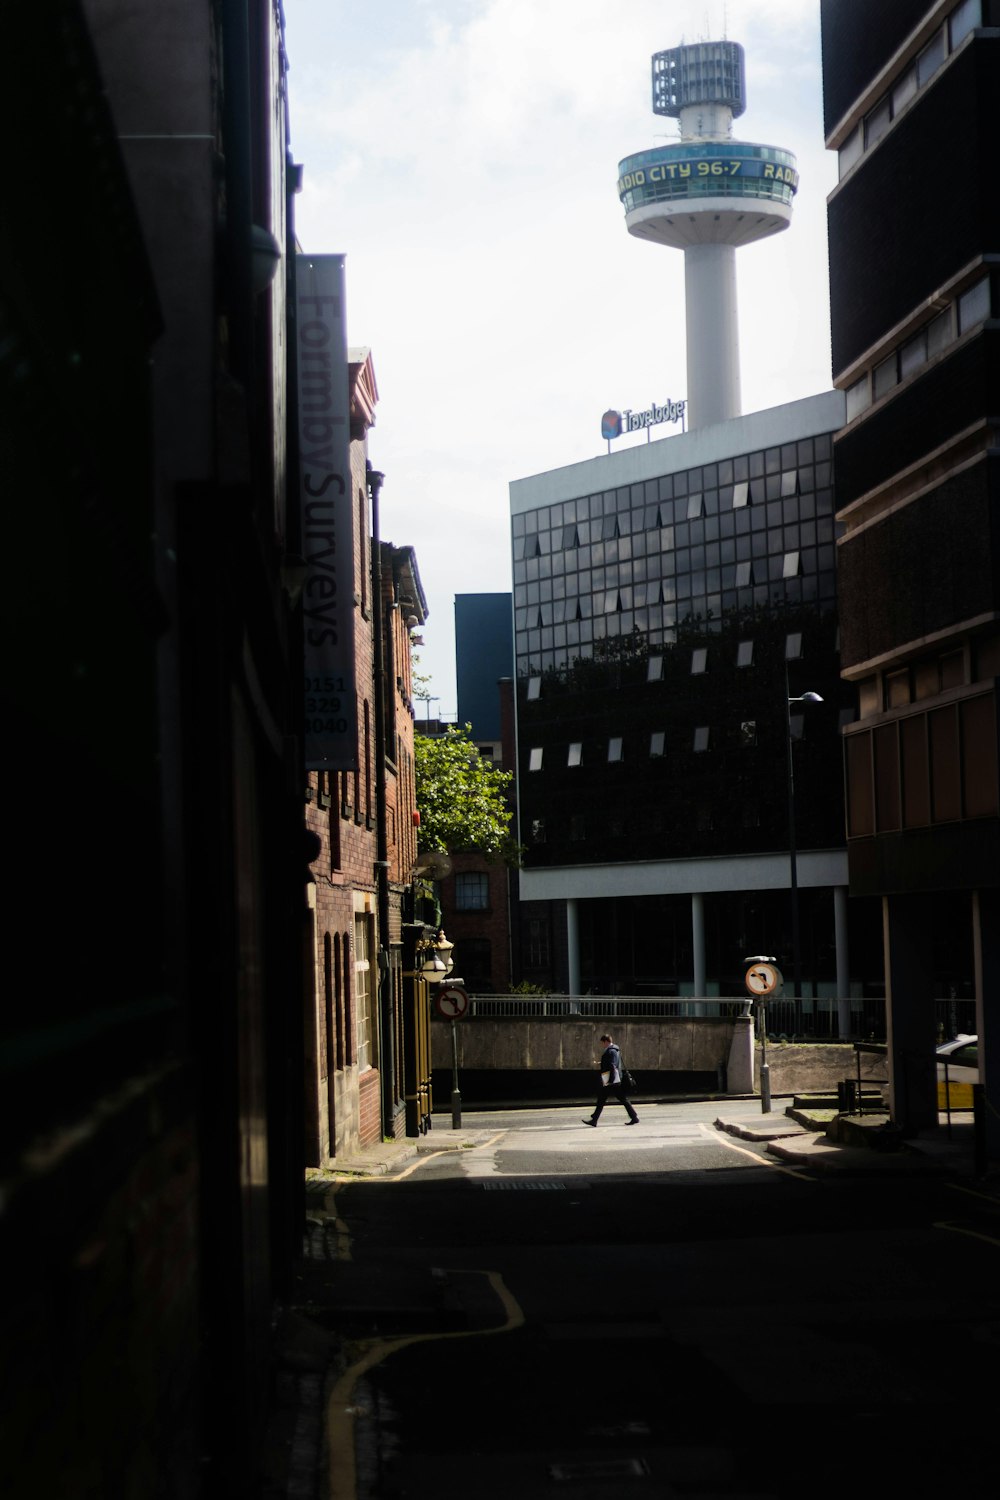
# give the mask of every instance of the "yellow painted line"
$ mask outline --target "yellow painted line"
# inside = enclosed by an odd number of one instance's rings
[[[786,1166],[779,1162],[768,1159],[745,1147],[738,1146],[727,1132],[713,1132],[706,1126],[702,1125],[702,1129],[712,1138],[732,1150],[750,1158],[758,1165],[763,1165],[788,1175],[799,1181],[816,1182],[815,1178],[807,1176],[801,1168],[794,1168]]]
[[[491,1328],[415,1334],[394,1339],[380,1339],[358,1345],[364,1351],[339,1378],[328,1401],[326,1426],[330,1500],[356,1500],[356,1466],[354,1420],[359,1411],[353,1401],[354,1388],[362,1376],[390,1355],[404,1348],[423,1342],[490,1336],[508,1332],[524,1324],[524,1315],[518,1303],[504,1283],[500,1272],[474,1268],[451,1273],[485,1275],[500,1301],[505,1313],[504,1323]]]
[[[933,1228],[949,1231],[985,1241],[987,1243],[1000,1247],[1000,1238],[992,1236],[954,1224],[944,1221],[933,1223]]]
[[[999,1201],[995,1195],[987,1193],[956,1183],[947,1183],[945,1185],[953,1190],[965,1193],[971,1196],[978,1198],[997,1206]]]

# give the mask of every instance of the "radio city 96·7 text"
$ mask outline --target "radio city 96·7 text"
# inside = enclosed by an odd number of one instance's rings
[[[657,163],[648,168],[625,174],[618,180],[619,193],[651,183],[669,181],[734,176],[755,177],[784,183],[796,191],[799,181],[799,175],[796,169],[776,163],[744,159],[727,159],[716,158],[709,160],[698,160]]]

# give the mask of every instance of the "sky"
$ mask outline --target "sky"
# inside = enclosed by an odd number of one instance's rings
[[[292,156],[305,167],[295,226],[304,251],[347,255],[348,342],[371,347],[380,398],[368,456],[386,476],[381,499],[382,539],[414,548],[429,610],[419,668],[431,678],[424,713],[455,719],[454,595],[511,589],[508,482],[606,452],[599,421],[606,408],[639,410],[685,396],[683,253],[631,238],[615,191],[620,159],[678,137],[677,123],[650,110],[651,53],[686,42],[726,37],[744,44],[748,109],[734,124],[736,138],[793,150],[801,177],[790,230],[737,252],[743,410],[754,411],[830,389],[830,355],[825,202],[836,180],[836,159],[823,146],[818,0],[619,0],[614,10],[602,0],[285,0]]]

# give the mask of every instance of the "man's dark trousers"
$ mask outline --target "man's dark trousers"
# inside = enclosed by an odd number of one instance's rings
[[[600,1116],[602,1111],[610,1096],[614,1095],[624,1106],[628,1113],[630,1120],[635,1121],[638,1117],[629,1099],[624,1081],[603,1086],[600,1089],[591,1119],[596,1123]]]

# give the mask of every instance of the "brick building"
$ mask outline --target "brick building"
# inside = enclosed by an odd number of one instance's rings
[[[3,1261],[15,1288],[2,1316],[5,1492],[9,1496],[251,1494],[259,1472],[275,1304],[287,1289],[301,1228],[302,1008],[287,1001],[301,991],[303,860],[296,621],[288,585],[285,371],[292,229],[281,6],[269,0],[236,5],[205,0],[55,0],[43,6],[4,6],[13,127],[3,147],[11,209],[0,226],[3,403],[0,407],[0,461],[16,554],[44,553],[44,587],[21,568],[5,590],[12,789],[37,784],[40,763],[52,762],[53,838],[32,818],[8,840],[19,873],[11,922],[38,972],[3,1017]]]
[[[306,789],[306,827],[319,843],[307,890],[308,918],[306,996],[306,1163],[318,1166],[406,1130],[406,1009],[418,1003],[404,974],[403,927],[416,853],[411,632],[426,620],[427,608],[413,550],[380,541],[377,501],[383,478],[368,463],[368,433],[374,422],[378,393],[370,350],[355,349],[349,355],[350,468],[353,509],[354,640],[358,739],[355,770],[309,771]]]

